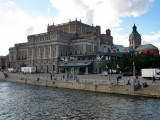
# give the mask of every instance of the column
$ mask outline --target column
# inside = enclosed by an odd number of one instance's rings
[[[59,45],[57,43],[56,48],[56,56],[55,54],[56,58],[59,57]]]
[[[32,48],[32,59],[34,59],[34,48]]]
[[[44,47],[44,60],[46,56],[46,47]]]
[[[29,58],[29,51],[27,47],[27,61]]]
[[[53,57],[52,56],[52,46],[50,46],[50,57],[49,58]]]
[[[88,67],[86,67],[86,73],[88,76]]]

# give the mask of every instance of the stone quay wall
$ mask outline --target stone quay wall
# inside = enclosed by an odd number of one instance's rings
[[[83,83],[75,80],[73,81],[65,81],[60,78],[58,78],[55,80],[50,80],[50,77],[40,77],[40,78],[36,76],[29,76],[29,75],[25,77],[25,75],[19,74],[9,74],[8,77],[5,78],[2,72],[0,72],[0,81],[13,82],[21,83],[26,84],[37,85],[41,86],[45,86],[59,88],[73,89],[80,90],[92,91],[96,92],[100,92],[116,94],[133,95],[139,96],[156,97],[160,98],[160,93],[159,86],[151,86],[147,88],[149,89],[144,89],[136,90],[135,92],[135,87],[132,86],[134,85],[127,85],[109,84],[91,83]]]

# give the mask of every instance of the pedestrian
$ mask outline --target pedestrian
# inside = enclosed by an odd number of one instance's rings
[[[153,75],[152,80],[153,80],[152,83],[156,82],[155,81],[155,77]]]
[[[50,79],[52,80],[52,72],[50,75]]]
[[[117,78],[117,85],[119,82],[119,76],[115,77]]]
[[[65,80],[65,77],[63,73],[63,80]]]

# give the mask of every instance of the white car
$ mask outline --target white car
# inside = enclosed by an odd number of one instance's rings
[[[107,72],[105,71],[103,71],[102,74],[103,76],[107,76]]]

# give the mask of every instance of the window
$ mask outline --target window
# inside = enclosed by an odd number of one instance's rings
[[[49,51],[47,49],[46,54],[46,58],[49,58]]]
[[[75,50],[75,55],[77,55],[77,50]]]
[[[68,51],[66,51],[66,57],[68,55]]]
[[[82,54],[82,51],[80,49],[79,54]]]
[[[14,56],[12,56],[12,60],[14,60]]]
[[[45,57],[44,56],[44,48],[42,48],[41,51],[41,58]]]
[[[70,51],[70,55],[72,55],[72,51]]]
[[[55,50],[53,50],[53,57],[55,57]]]
[[[61,57],[63,55],[63,51],[61,49]]]

